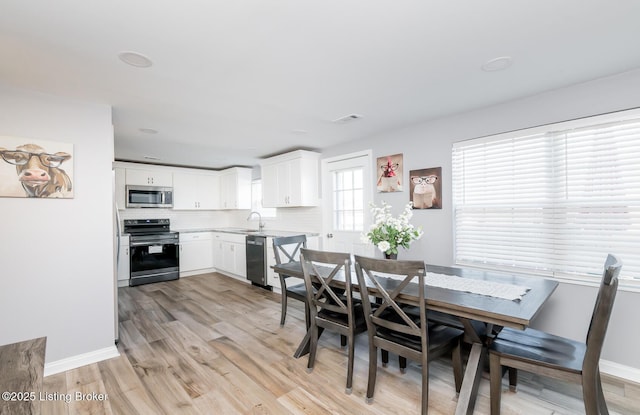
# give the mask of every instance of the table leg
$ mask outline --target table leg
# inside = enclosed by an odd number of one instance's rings
[[[471,415],[473,412],[478,389],[484,365],[484,361],[486,357],[486,350],[482,343],[474,343],[472,346],[463,379],[463,381],[455,413],[457,415]]]

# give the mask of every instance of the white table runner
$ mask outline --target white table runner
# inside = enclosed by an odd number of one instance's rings
[[[437,287],[495,297],[514,301],[519,300],[530,290],[530,287],[519,286],[511,284],[503,283],[459,277],[449,275],[427,272],[425,279],[426,285]]]

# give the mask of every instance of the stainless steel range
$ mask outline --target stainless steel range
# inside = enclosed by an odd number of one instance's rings
[[[156,282],[174,280],[179,278],[179,233],[170,231],[170,219],[136,219],[124,221],[124,232],[130,234],[130,276],[129,285],[133,286]]]

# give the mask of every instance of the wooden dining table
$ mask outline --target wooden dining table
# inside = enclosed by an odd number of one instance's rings
[[[455,319],[464,327],[465,341],[471,343],[471,348],[456,409],[456,414],[472,414],[487,353],[487,347],[491,342],[495,334],[505,327],[523,330],[527,327],[558,286],[558,282],[540,277],[518,275],[500,272],[489,272],[467,268],[447,267],[426,264],[427,272],[462,278],[527,287],[528,291],[519,300],[509,300],[485,295],[439,287],[426,286],[426,304],[427,310],[443,313]],[[274,272],[304,279],[301,262],[291,262],[273,266]],[[397,298],[398,302],[413,305],[418,305],[418,287],[414,284],[409,284]],[[311,336],[308,331],[294,354],[296,358],[307,354]],[[386,289],[392,290],[399,281],[388,278]],[[355,290],[359,289],[355,272],[351,272],[352,285]],[[339,286],[344,283],[344,275],[335,277],[333,283]]]

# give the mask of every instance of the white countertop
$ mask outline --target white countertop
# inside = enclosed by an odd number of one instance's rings
[[[210,232],[219,232],[249,235],[256,235],[270,237],[276,237],[300,235],[303,234],[307,236],[319,236],[319,233],[315,232],[297,231],[288,231],[269,229],[264,229],[261,233],[257,229],[247,228],[228,227],[224,228],[206,228],[184,229],[172,229],[172,231],[176,231],[180,233]]]

